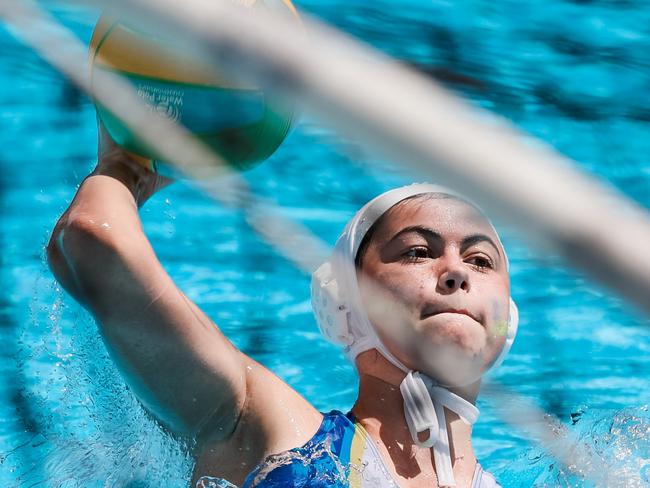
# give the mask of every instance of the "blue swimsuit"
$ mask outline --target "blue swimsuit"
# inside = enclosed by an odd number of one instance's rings
[[[347,415],[335,410],[325,415],[317,432],[304,446],[269,456],[248,475],[242,488],[398,488],[399,486],[388,471],[374,442],[362,426],[354,421],[351,413]],[[477,464],[472,481],[471,488],[496,488],[501,487],[490,474],[486,472]]]

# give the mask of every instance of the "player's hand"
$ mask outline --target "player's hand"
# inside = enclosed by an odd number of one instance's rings
[[[138,157],[117,145],[112,139],[101,123],[99,123],[99,155],[98,164],[91,175],[106,175],[118,179],[130,190],[138,206],[142,206],[149,197],[159,190],[171,184],[174,180],[163,176],[146,167]]]

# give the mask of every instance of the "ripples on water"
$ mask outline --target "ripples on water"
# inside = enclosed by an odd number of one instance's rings
[[[80,486],[179,487],[186,485],[192,465],[186,445],[165,435],[145,413],[120,380],[86,314],[56,287],[42,257],[50,228],[91,166],[95,152],[94,112],[88,100],[0,29],[0,224],[0,341],[0,472],[0,486]],[[304,0],[296,4],[460,91],[475,103],[504,115],[526,131],[546,141],[650,209],[650,136],[650,11],[643,2],[452,1],[351,2]],[[513,294],[522,312],[521,332],[509,359],[492,378],[531,400],[567,424],[573,444],[594,454],[611,472],[636,476],[641,484],[648,478],[648,414],[640,405],[650,403],[650,329],[646,320],[599,288],[561,267],[554,257],[534,254],[511,233],[505,237],[511,260]],[[177,184],[147,204],[142,214],[145,228],[166,268],[189,297],[198,302],[242,350],[266,364],[322,410],[350,408],[355,396],[355,373],[337,349],[319,338],[309,307],[308,280],[252,234],[241,217],[208,201],[186,184]],[[378,192],[410,179],[397,165],[372,159],[354,142],[306,119],[271,160],[247,175],[252,186],[332,243],[353,211]],[[482,415],[475,427],[475,447],[483,465],[510,486],[582,486],[584,481],[529,444],[523,434],[503,425],[490,402],[479,400]],[[56,8],[56,14],[87,41],[95,16],[74,8]],[[579,405],[590,405],[574,424]]]

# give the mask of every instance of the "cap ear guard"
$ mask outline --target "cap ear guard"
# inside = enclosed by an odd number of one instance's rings
[[[510,303],[509,320],[506,341],[509,349],[511,347],[515,339],[517,332],[519,323],[519,319],[518,308],[516,304],[512,298],[510,298]]]
[[[333,273],[331,262],[326,261],[313,273],[311,283],[311,297],[312,305],[320,331],[329,341],[337,345],[349,346],[355,341],[349,326],[349,313],[348,306],[342,298],[339,284]]]
[[[491,367],[492,368],[500,366],[509,352],[515,340],[518,328],[519,318],[518,309],[514,300],[510,298],[508,325],[506,333],[506,340],[502,350]]]

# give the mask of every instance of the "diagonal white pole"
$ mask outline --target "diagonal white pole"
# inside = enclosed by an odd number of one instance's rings
[[[263,82],[285,96],[300,99],[310,110],[324,118],[345,133],[357,136],[368,145],[436,182],[449,185],[470,196],[490,213],[514,224],[535,248],[560,254],[567,263],[615,290],[650,314],[650,253],[638,253],[639,245],[650,241],[650,216],[638,205],[599,181],[578,171],[573,163],[539,142],[524,136],[500,119],[471,107],[433,82],[395,63],[335,30],[310,21],[305,23],[307,33],[291,19],[260,9],[249,10],[233,6],[231,1],[185,0],[181,5],[175,0],[110,0],[111,8],[130,12],[128,17],[151,27],[174,33],[205,52],[219,67],[254,82]]]

